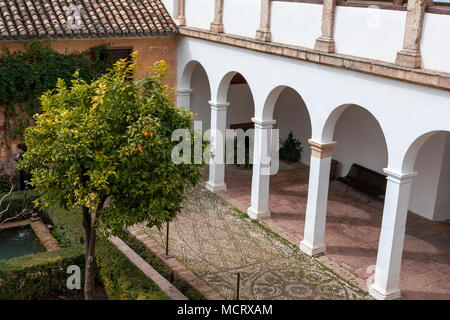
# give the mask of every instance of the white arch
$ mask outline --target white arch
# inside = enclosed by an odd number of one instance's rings
[[[279,85],[271,90],[265,99],[263,107],[258,114],[262,118],[259,120],[265,121],[269,121],[273,119],[274,109],[280,95],[285,89],[291,89],[297,94],[301,101],[305,104],[309,118],[308,120],[311,122],[311,113],[308,107],[304,101],[300,93],[294,88],[290,86],[286,85]]]
[[[216,79],[220,79],[216,89],[211,88],[212,94],[210,99],[214,101],[219,104],[227,103],[228,98],[228,94],[232,79],[238,74],[242,75],[242,76],[246,81],[249,87],[252,98],[255,103],[255,98],[254,93],[250,85],[246,76],[242,73],[238,71],[229,71]]]
[[[327,118],[323,126],[322,131],[321,138],[321,142],[328,143],[332,142],[336,124],[342,114],[347,108],[351,106],[355,106],[365,111],[375,120],[381,131],[385,142],[386,148],[387,150],[387,144],[385,131],[382,127],[379,120],[377,118],[371,111],[363,107],[356,104],[344,104],[339,106],[332,110],[332,111]]]
[[[211,84],[210,77],[207,70],[206,69],[203,64],[196,60],[189,60],[184,67],[180,77],[178,78],[180,79],[178,83],[177,88],[178,90],[182,90],[191,89],[191,82],[193,73],[196,67],[199,66],[205,71],[208,82],[211,89]]]
[[[414,169],[415,162],[418,154],[424,143],[434,135],[438,133],[445,132],[450,132],[450,130],[436,130],[423,134],[415,139],[411,144],[405,154],[403,158],[402,165],[402,172],[412,172]]]

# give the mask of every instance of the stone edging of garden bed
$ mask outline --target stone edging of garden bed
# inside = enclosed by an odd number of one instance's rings
[[[133,236],[142,243],[155,255],[161,258],[161,261],[169,268],[181,278],[188,283],[195,289],[199,292],[208,300],[226,300],[218,293],[204,281],[198,277],[185,266],[174,257],[166,259],[160,257],[166,252],[159,244],[144,233],[142,233],[141,229],[137,227],[132,227],[128,229],[129,234]]]

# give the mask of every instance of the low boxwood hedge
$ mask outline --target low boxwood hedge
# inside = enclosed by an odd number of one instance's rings
[[[44,299],[57,293],[59,294],[67,292],[66,282],[68,275],[66,271],[69,265],[77,265],[81,267],[84,265],[84,255],[82,246],[74,246],[55,251],[32,254],[7,260],[0,260],[0,300],[13,299],[27,300],[30,299]]]
[[[98,275],[104,286],[108,299],[121,300],[169,300],[168,296],[151,280],[111,243],[105,239],[100,239],[97,245],[97,252],[96,259]]]
[[[79,265],[84,277],[84,233],[81,223],[81,216],[62,208],[54,209],[44,209],[44,222],[53,224],[52,233],[63,249],[51,252],[46,252],[19,257],[8,260],[0,260],[0,300],[9,299],[44,299],[69,292],[66,286],[66,282],[69,275],[66,272],[68,265]],[[108,299],[133,300],[169,300],[168,296],[109,241],[100,235],[97,242],[96,253],[97,278],[102,282]]]
[[[139,269],[121,252],[103,236],[99,234],[96,246],[96,255],[97,277],[103,283],[108,299],[121,300],[166,300],[170,298],[150,279]],[[62,247],[70,247],[79,245],[84,243],[84,232],[81,222],[81,215],[61,208],[44,211],[47,218],[51,221],[54,226],[52,233],[59,242]]]

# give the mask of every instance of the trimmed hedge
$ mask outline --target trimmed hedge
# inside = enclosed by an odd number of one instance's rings
[[[35,190],[30,190],[26,191],[14,191],[11,195],[4,199],[2,204],[0,207],[0,212],[7,208],[9,203],[9,207],[8,211],[3,214],[0,218],[0,222],[8,218],[13,217],[17,215],[22,211],[24,207],[31,209],[35,208],[34,207],[33,201],[39,197],[39,193]],[[17,220],[23,219],[28,217],[25,215],[21,215]],[[4,193],[0,194],[0,199],[6,194]]]
[[[146,261],[157,271],[165,278],[170,282],[182,293],[190,300],[207,300],[203,295],[182,278],[177,275],[173,270],[166,266],[164,262],[152,252],[143,244],[138,240],[132,236],[128,234],[121,238],[127,243],[127,245]]]
[[[27,300],[30,299],[44,299],[56,293],[64,293],[69,291],[66,286],[66,280],[68,276],[66,272],[68,266],[75,265],[84,266],[84,255],[82,246],[74,246],[76,247],[62,249],[55,251],[28,255],[7,260],[0,260],[0,300],[13,299]]]
[[[123,300],[166,300],[170,298],[150,279],[110,242],[101,235],[97,239],[96,250],[97,277],[103,283],[108,299]],[[45,212],[47,216],[54,224],[53,234],[63,247],[71,247],[84,242],[84,232],[81,222],[81,215],[76,212],[59,208],[50,210],[46,208]],[[82,264],[84,267],[84,259]]]
[[[59,208],[54,210],[44,209],[44,221],[51,222],[54,226],[52,233],[62,246],[61,250],[28,255],[7,260],[0,260],[0,300],[13,299],[25,300],[30,299],[42,299],[71,292],[66,286],[66,282],[69,275],[66,272],[68,265],[79,265],[84,277],[84,233],[81,223],[81,215]],[[133,300],[169,300],[168,296],[111,243],[102,236],[98,237],[96,250],[97,278],[103,283],[108,299]]]
[[[121,300],[169,300],[169,297],[152,281],[112,244],[105,239],[100,239],[97,244],[97,249],[96,260],[99,278],[103,283],[108,299]]]

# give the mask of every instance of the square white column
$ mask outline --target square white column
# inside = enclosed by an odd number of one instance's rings
[[[305,221],[304,238],[299,245],[302,251],[310,256],[316,255],[325,251],[326,247],[324,240],[328,194],[332,153],[332,149],[336,142],[323,144],[309,140],[312,148],[310,165],[309,182],[307,206]]]
[[[209,180],[206,184],[207,189],[213,192],[221,190],[226,190],[226,185],[224,181],[225,175],[225,142],[226,122],[227,108],[230,103],[217,103],[209,100],[211,107],[211,139],[212,153],[214,156],[210,159]]]
[[[369,289],[369,293],[375,298],[381,300],[386,300],[397,299],[401,297],[399,286],[400,272],[406,224],[407,215],[409,203],[412,179],[418,173],[398,173],[389,169],[383,169],[388,174],[385,200],[380,237],[377,258],[374,282]]]
[[[176,90],[176,95],[177,99],[176,103],[177,107],[183,107],[186,109],[190,110],[191,108],[190,103],[190,99],[192,91],[192,89],[180,89]]]
[[[251,219],[258,219],[258,220],[270,218],[269,201],[269,188],[271,169],[271,155],[272,149],[271,145],[273,124],[277,121],[273,120],[267,121],[262,121],[252,118],[255,125],[254,134],[253,171],[252,178],[251,205],[247,211],[248,214]]]

